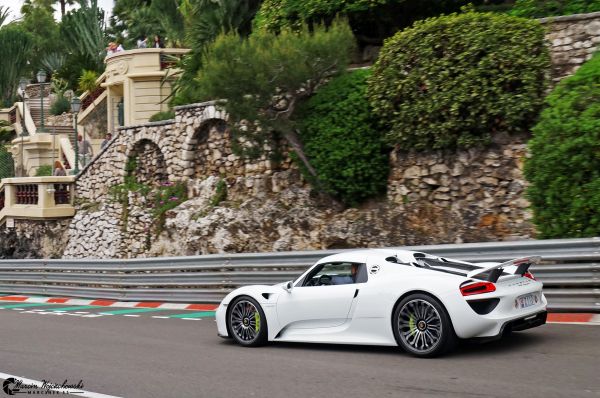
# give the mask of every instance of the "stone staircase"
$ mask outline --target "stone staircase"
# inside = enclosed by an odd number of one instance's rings
[[[37,129],[39,130],[41,123],[41,113],[42,105],[39,97],[35,97],[26,99],[27,107]],[[43,103],[44,113],[45,119],[49,115],[50,107],[50,101],[49,97],[43,97]]]

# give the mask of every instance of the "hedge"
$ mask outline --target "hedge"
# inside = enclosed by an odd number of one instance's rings
[[[525,175],[531,184],[527,192],[534,214],[534,221],[538,228],[541,238],[560,238],[597,236],[600,232],[600,55],[596,55],[593,59],[584,64],[574,75],[563,80],[547,98],[547,108],[543,111],[540,121],[533,129],[533,136],[528,145],[532,157],[525,162]]]
[[[542,105],[547,72],[550,64],[548,52],[544,40],[544,30],[537,21],[500,14],[470,12],[455,14],[424,20],[386,40],[369,81],[368,94],[371,105],[376,113],[388,127],[387,140],[406,149],[468,147],[489,142],[494,131],[515,132],[528,130],[535,121]]]
[[[510,12],[511,15],[533,18],[538,18],[552,16],[569,15],[574,14],[595,12],[600,11],[600,0],[517,0],[513,8]]]
[[[317,172],[319,181],[317,183],[323,190],[349,205],[356,205],[368,198],[375,196],[385,191],[389,167],[381,133],[377,126],[366,97],[366,80],[369,74],[368,70],[359,70],[336,77],[316,93],[300,111],[303,116],[300,129],[305,152]]]

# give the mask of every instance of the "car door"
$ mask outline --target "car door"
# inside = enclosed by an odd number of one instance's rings
[[[352,279],[351,269],[353,263],[344,262],[322,264],[321,268],[318,266],[301,281],[296,284],[291,291],[280,295],[277,304],[277,311],[278,319],[282,328],[295,329],[325,328],[339,326],[345,322],[360,284],[356,284],[356,279]],[[354,263],[357,268],[366,265]]]

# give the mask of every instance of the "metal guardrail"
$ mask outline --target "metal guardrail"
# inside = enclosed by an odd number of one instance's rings
[[[101,260],[93,259],[71,260],[0,260],[0,292],[8,293],[54,295],[129,300],[203,302],[219,302],[225,295],[236,287],[252,284],[273,284],[297,278],[308,266],[325,256],[346,250],[314,251],[211,255],[182,257],[170,257],[123,260]],[[544,283],[544,291],[549,300],[549,308],[554,311],[600,312],[600,238],[481,243],[399,247],[395,249],[414,250],[472,262],[503,261],[530,255],[541,255],[544,260],[531,271]]]

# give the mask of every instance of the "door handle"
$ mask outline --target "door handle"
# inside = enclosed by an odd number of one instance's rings
[[[356,298],[359,292],[359,289],[356,289],[354,294],[354,298]]]

